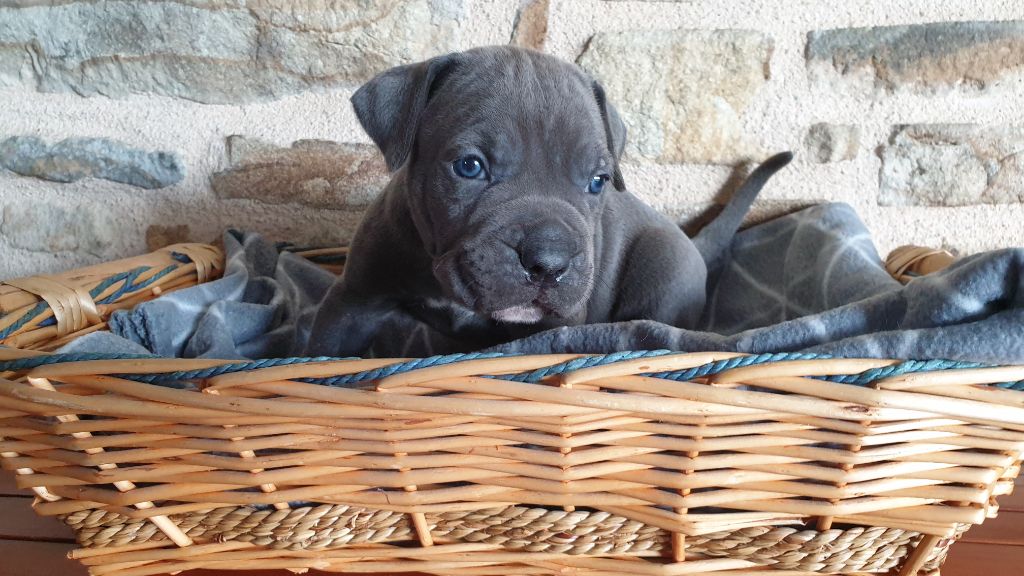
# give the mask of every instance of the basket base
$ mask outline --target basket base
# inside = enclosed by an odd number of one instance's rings
[[[335,572],[395,571],[474,576],[521,574],[563,574],[567,569],[576,574],[649,574],[654,566],[670,564],[671,535],[668,531],[604,512],[591,510],[568,511],[518,506],[424,515],[435,546],[420,548],[407,514],[341,505],[319,505],[277,510],[239,506],[192,512],[170,517],[197,544],[182,549],[175,546],[150,522],[96,509],[62,516],[62,520],[74,529],[82,549],[75,555],[94,566],[133,562],[132,575],[141,576],[192,569],[253,569],[262,568],[320,569]],[[768,574],[897,574],[923,536],[919,533],[894,528],[848,527],[821,531],[784,526],[758,526],[685,538],[688,571],[700,567],[718,574],[764,572]],[[954,539],[942,539],[927,553],[918,576],[936,576]]]

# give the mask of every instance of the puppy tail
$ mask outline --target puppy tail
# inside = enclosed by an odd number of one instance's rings
[[[738,229],[760,191],[773,175],[788,164],[793,158],[793,152],[784,152],[773,156],[761,164],[750,174],[719,215],[699,232],[693,239],[695,246],[710,269],[717,267],[719,261],[727,252]]]

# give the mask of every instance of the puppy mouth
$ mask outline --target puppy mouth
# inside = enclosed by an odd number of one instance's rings
[[[447,292],[464,306],[499,323],[525,325],[536,324],[547,318],[564,318],[576,312],[583,301],[581,295],[579,300],[562,290],[575,291],[575,287],[558,282],[537,284],[516,282],[505,287],[509,291],[515,291],[516,295],[506,294],[505,298],[487,298],[487,290],[476,276],[468,273],[463,269],[457,269],[447,276],[443,285]]]
[[[492,249],[473,251],[467,249],[464,245],[443,254],[433,261],[433,272],[446,296],[483,317],[502,324],[523,325],[537,324],[549,318],[567,318],[576,313],[585,301],[589,287],[585,286],[588,270],[579,270],[580,263],[573,264],[573,268],[557,280],[539,282],[528,279],[525,271],[519,269],[519,259],[511,247],[507,253]]]
[[[545,312],[540,305],[533,304],[519,305],[506,308],[494,312],[490,315],[494,320],[505,323],[514,324],[533,324],[538,322],[545,317]]]

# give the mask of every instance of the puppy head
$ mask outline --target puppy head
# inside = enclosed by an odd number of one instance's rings
[[[484,315],[506,322],[533,323],[548,317],[567,318],[582,312],[594,284],[595,230],[607,196],[625,189],[618,164],[625,141],[625,125],[605,99],[601,86],[574,65],[540,53],[512,47],[489,47],[453,54],[386,71],[359,89],[351,99],[361,124],[384,154],[389,170],[404,173],[409,209],[425,250],[432,259],[437,280],[450,297]]]

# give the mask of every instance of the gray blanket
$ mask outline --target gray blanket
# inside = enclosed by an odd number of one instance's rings
[[[513,353],[600,353],[625,350],[734,351],[753,353],[803,351],[852,357],[939,358],[997,363],[1024,363],[1024,249],[1009,249],[966,257],[942,272],[916,279],[904,287],[888,275],[867,231],[853,210],[845,204],[824,204],[740,232],[722,268],[712,271],[708,311],[698,332],[646,321],[590,325],[552,330],[497,347],[494,351]],[[110,333],[95,333],[70,344],[64,351],[119,352],[149,352],[168,357],[258,358],[299,355],[304,348],[317,303],[334,278],[323,269],[252,234],[229,232],[224,236],[228,259],[223,279],[171,294],[112,316]],[[382,319],[380,338],[403,338],[407,356],[431,356],[429,327]]]

